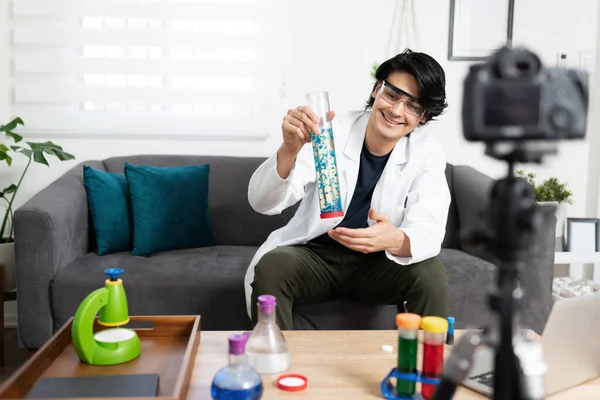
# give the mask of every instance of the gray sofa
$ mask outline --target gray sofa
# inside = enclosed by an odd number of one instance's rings
[[[104,284],[104,268],[120,267],[125,270],[123,277],[131,315],[198,314],[202,316],[202,330],[240,330],[252,328],[245,309],[243,279],[247,266],[258,247],[272,231],[282,226],[291,218],[296,206],[276,216],[265,216],[252,211],[247,200],[247,186],[252,173],[264,159],[211,156],[144,155],[85,162],[94,168],[114,172],[123,172],[125,160],[135,165],[171,166],[207,163],[211,165],[209,189],[210,210],[216,246],[170,251],[146,257],[132,256],[127,252],[102,256],[96,256],[93,231],[82,176],[82,164],[76,166],[33,197],[15,212],[15,232],[16,272],[18,296],[18,330],[21,345],[36,350],[71,316],[86,295]],[[469,167],[448,165],[446,173],[453,197],[441,257],[449,276],[451,291],[451,314],[456,317],[457,328],[486,326],[490,319],[486,295],[489,288],[494,282],[494,264],[462,250],[460,231],[480,223],[477,211],[485,204],[492,180]],[[340,299],[321,304],[305,305],[294,309],[294,329],[393,329],[397,311],[394,305],[369,306]],[[531,258],[521,276],[521,284],[527,296],[522,320],[525,325],[541,333],[552,305],[551,286],[553,267],[554,227],[549,227],[532,248]]]

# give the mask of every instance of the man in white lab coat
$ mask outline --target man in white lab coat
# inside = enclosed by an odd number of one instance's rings
[[[248,198],[254,211],[272,216],[301,201],[299,208],[287,225],[273,232],[255,254],[244,279],[248,311],[254,325],[257,320],[257,296],[264,294],[274,295],[277,300],[276,320],[281,329],[292,329],[292,309],[294,304],[317,303],[340,297],[371,304],[396,304],[401,311],[446,317],[449,311],[448,277],[438,256],[444,236],[450,198],[445,172],[446,162],[442,149],[434,140],[414,129],[441,114],[446,106],[445,73],[439,64],[427,54],[407,50],[381,64],[376,73],[376,80],[365,110],[337,115],[331,113],[344,217],[337,219],[321,219],[310,131],[320,132],[317,116],[306,105],[288,111],[282,122],[283,142],[277,152],[260,165],[250,180]]]

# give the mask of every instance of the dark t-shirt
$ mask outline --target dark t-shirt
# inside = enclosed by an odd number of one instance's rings
[[[355,189],[349,206],[342,221],[337,227],[358,228],[368,228],[367,224],[368,214],[374,189],[383,171],[391,153],[383,156],[375,156],[368,151],[364,143],[361,153],[359,172]],[[313,239],[312,242],[323,244],[335,244],[342,245],[333,239],[332,240],[327,233]]]

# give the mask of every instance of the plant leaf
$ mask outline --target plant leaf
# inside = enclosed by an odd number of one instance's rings
[[[11,146],[11,149],[16,152],[19,153],[23,154],[29,158],[31,157],[32,153],[32,151],[28,149],[18,146]]]
[[[42,152],[41,150],[34,150],[33,153],[33,158],[35,162],[39,163],[44,164],[47,166],[49,166],[49,164]]]
[[[41,148],[42,144],[34,142],[26,142],[30,147],[33,151],[39,150]]]
[[[18,124],[25,126],[21,118],[17,117],[7,124],[5,125],[0,126],[0,132],[9,132],[15,129]]]
[[[62,150],[55,149],[50,152],[47,153],[55,155],[60,161],[72,160],[76,158],[71,154],[67,153]]]
[[[71,154],[64,152],[61,146],[59,146],[49,141],[47,142],[39,143],[31,142],[27,142],[27,143],[35,153],[39,151],[40,153],[44,153],[55,156],[60,160],[63,161],[75,159],[75,157]]]
[[[16,143],[20,142],[23,138],[23,137],[13,132],[9,131],[5,133],[7,136],[12,137],[15,142]]]
[[[44,150],[57,149],[62,150],[62,147],[51,142],[52,141],[48,141],[46,142],[27,142],[27,144],[31,146],[31,148],[35,150],[37,149]]]
[[[12,184],[9,186],[2,190],[4,194],[9,193],[13,193],[19,188],[14,184]]]
[[[536,201],[556,201],[560,203],[565,202],[573,205],[572,192],[566,188],[567,185],[562,183],[555,177],[547,178],[541,185],[534,185],[534,197]],[[536,174],[531,173],[526,176],[532,181]]]
[[[3,144],[0,144],[0,161],[6,161],[9,167],[12,163],[12,157],[7,153],[10,151],[8,147]]]

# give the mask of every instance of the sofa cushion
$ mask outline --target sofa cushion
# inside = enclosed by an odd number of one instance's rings
[[[55,329],[62,325],[72,316],[83,299],[94,290],[103,287],[105,279],[104,270],[115,267],[122,268],[124,272],[121,276],[127,297],[130,315],[201,315],[201,329],[209,330],[250,329],[250,322],[246,310],[243,281],[246,270],[257,248],[241,246],[214,246],[165,252],[146,257],[135,257],[126,252],[112,254],[100,257],[93,253],[89,253],[58,271],[51,284],[50,291],[53,318]]]
[[[124,174],[106,172],[95,169],[87,165],[83,165],[83,179],[97,245],[97,254],[101,255],[130,250],[132,245],[131,224],[131,209],[128,185]]]
[[[455,317],[457,329],[472,328],[484,328],[486,324],[492,322],[489,318],[491,314],[488,306],[488,294],[491,287],[495,285],[496,269],[495,265],[463,251],[451,249],[444,249],[441,253],[441,260],[449,276],[450,292],[450,315]]]
[[[263,243],[273,231],[283,226],[291,219],[299,205],[299,202],[285,210],[281,214],[268,216],[258,213],[251,208],[247,196],[248,184],[253,173],[265,159],[260,157],[240,157],[196,155],[172,155],[157,154],[153,155],[141,155],[111,158],[104,160],[106,170],[113,172],[123,172],[125,162],[135,165],[149,165],[161,167],[169,167],[187,165],[210,164],[209,197],[210,216],[216,245],[259,246]]]
[[[213,247],[170,251],[146,257],[133,257],[127,253],[118,253],[100,257],[93,253],[88,254],[59,271],[52,282],[50,295],[55,329],[65,323],[75,312],[81,301],[94,290],[104,285],[105,276],[103,272],[106,268],[119,267],[124,269],[122,277],[128,300],[130,315],[174,315],[181,314],[202,315],[201,326],[203,330],[243,330],[252,328],[246,311],[243,281],[246,269],[257,248],[242,246],[215,246]],[[450,314],[456,318],[456,329],[468,327],[481,328],[489,313],[487,306],[487,292],[494,281],[494,265],[459,250],[443,249],[440,256],[450,278]],[[396,305],[375,306],[362,304],[343,299],[294,307],[293,329],[395,329]]]
[[[214,245],[214,241],[208,204],[208,186],[210,166],[206,164],[174,167],[136,166],[126,163],[125,171],[131,194],[134,233],[132,255],[146,255],[163,251]]]

